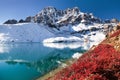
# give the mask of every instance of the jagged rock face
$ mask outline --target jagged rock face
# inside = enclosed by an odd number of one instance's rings
[[[46,8],[45,8],[39,13],[34,17],[34,22],[39,23],[43,23],[48,25],[48,24],[57,26],[61,26],[69,24],[77,24],[82,22],[83,23],[87,24],[95,22],[97,23],[100,22],[100,19],[99,19],[95,17],[90,13],[84,13],[80,12],[79,8],[78,7],[70,8],[69,8],[65,10],[57,10],[56,8],[52,7],[48,7]]]
[[[17,20],[13,19],[12,20],[8,20],[5,22],[3,23],[6,24],[16,24],[17,22]]]
[[[57,8],[52,7],[49,7],[45,8],[38,14],[34,17],[34,21],[38,23],[42,23],[46,24],[53,23],[57,21],[58,21],[59,17],[63,16],[63,11],[59,10],[55,9]]]
[[[38,23],[42,23],[51,27],[56,27],[61,25],[62,24],[57,24],[57,21],[61,20],[60,19],[64,14],[65,13],[61,10],[57,10],[56,8],[52,7],[48,7],[46,8],[45,8],[38,14],[34,17],[34,22]]]

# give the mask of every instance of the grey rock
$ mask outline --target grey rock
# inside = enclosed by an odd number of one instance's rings
[[[5,24],[17,24],[17,20],[13,19],[9,20],[8,20],[3,23]]]
[[[23,23],[26,22],[22,19],[20,19],[18,23]]]

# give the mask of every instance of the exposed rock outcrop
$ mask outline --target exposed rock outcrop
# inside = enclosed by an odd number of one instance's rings
[[[7,21],[3,23],[5,24],[17,24],[17,20],[13,19],[9,20],[7,20]]]

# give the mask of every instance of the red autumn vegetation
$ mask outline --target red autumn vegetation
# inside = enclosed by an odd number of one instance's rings
[[[105,40],[102,43],[92,50],[91,50],[84,54],[74,63],[70,66],[66,68],[65,68],[59,72],[55,75],[51,77],[50,77],[46,80],[120,80],[120,50],[117,50],[120,49],[120,30],[116,29],[118,30],[116,31],[112,34]],[[117,45],[117,48],[116,47]]]
[[[86,53],[81,57],[79,58],[77,62],[76,62],[70,66],[64,69],[52,77],[48,78],[48,80],[120,80],[120,53],[115,50],[113,46],[106,44],[101,44],[93,50]]]
[[[110,38],[117,36],[120,34],[120,30],[117,31],[111,35],[110,34]]]

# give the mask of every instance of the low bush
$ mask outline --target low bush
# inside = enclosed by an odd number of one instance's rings
[[[76,62],[70,66],[66,68],[65,68],[61,71],[52,77],[47,79],[50,80],[119,80],[120,78],[120,53],[115,50],[113,46],[106,44],[101,44],[92,51],[88,51],[90,52],[86,53],[81,57]]]
[[[110,38],[120,35],[120,30],[117,31],[111,35],[110,34]]]

